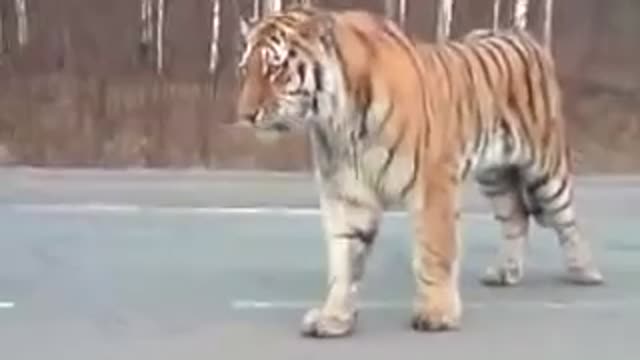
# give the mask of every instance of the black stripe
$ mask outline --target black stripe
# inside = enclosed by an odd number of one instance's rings
[[[387,124],[391,118],[393,113],[394,107],[394,103],[391,101],[389,104],[385,113],[383,116],[382,120],[378,126],[377,132],[378,134],[382,134]]]
[[[475,96],[476,89],[477,91],[476,85],[474,73],[475,73],[474,68],[463,48],[461,48],[459,44],[455,43],[451,43],[449,48],[456,53],[458,57],[462,59],[462,60],[465,65],[465,69],[472,86],[472,90]]]
[[[500,185],[499,183],[501,182],[500,179],[494,178],[490,179],[479,176],[476,180],[480,185],[490,187],[494,187]]]
[[[510,36],[502,36],[501,38],[512,46],[521,59],[524,71],[524,76],[527,88],[528,94],[528,101],[529,111],[532,116],[532,119],[535,123],[535,92],[532,80],[532,74],[530,58],[524,51],[528,49],[523,49],[520,47],[521,43]]]
[[[508,183],[501,179],[496,179],[492,180],[488,179],[484,179],[480,177],[476,179],[477,183],[481,186],[481,190],[484,195],[488,197],[493,197],[505,194],[512,190],[512,186]]]
[[[480,128],[476,130],[476,136],[474,146],[474,154],[481,154],[484,150],[488,141],[488,137],[485,131],[481,126]]]
[[[368,115],[372,104],[372,91],[371,86],[370,79],[367,79],[366,82],[361,83],[360,89],[358,91],[359,95],[360,107],[360,122],[358,131],[357,136],[358,139],[362,139],[366,137],[369,133],[367,123],[368,119]]]
[[[410,60],[418,78],[418,86],[420,90],[420,99],[422,111],[425,121],[426,131],[428,134],[430,125],[429,123],[431,119],[428,118],[428,109],[426,101],[426,97],[425,80],[423,71],[424,71],[423,65],[424,63],[418,52],[414,43],[413,43],[405,36],[403,31],[398,28],[393,22],[382,17],[376,17],[383,21],[382,30],[392,38],[404,49]],[[428,138],[424,140],[428,143]]]
[[[495,48],[493,48],[491,43],[483,41],[477,45],[482,49],[486,50],[492,60],[497,66],[499,73],[499,79],[503,79],[505,74],[504,73],[503,63],[500,60],[499,56],[497,56],[495,52]]]
[[[377,57],[377,48],[375,44],[372,40],[368,33],[361,30],[355,26],[350,26],[350,29],[358,39],[363,46],[366,50],[367,54],[366,56],[370,59]]]
[[[559,149],[555,148],[558,150],[553,150],[555,153],[556,164],[555,165],[551,171],[551,175],[557,176],[561,174],[561,168],[563,164],[567,161],[569,161],[569,160],[566,155],[566,153],[562,151],[564,149]],[[558,136],[560,135],[555,135]]]
[[[375,239],[377,232],[376,228],[364,230],[355,228],[348,232],[334,235],[335,237],[344,238],[352,240],[358,240],[362,242],[365,246],[370,247],[373,243]]]
[[[515,147],[515,143],[514,142],[515,138],[512,131],[508,121],[503,117],[501,117],[499,121],[499,125],[504,134],[506,140],[505,143],[505,152],[510,156],[511,156]]]
[[[463,169],[461,173],[461,180],[465,180],[471,167],[471,160],[467,159],[464,164]]]
[[[320,64],[321,63],[315,62],[313,68],[313,73],[316,91],[321,93],[324,89],[324,84],[323,82],[324,78],[323,74],[323,70]]]
[[[493,91],[495,88],[495,84],[493,84],[493,79],[491,75],[491,72],[489,68],[489,64],[487,62],[488,59],[480,51],[481,48],[474,45],[469,46],[470,51],[474,54],[474,57],[481,66],[483,75],[489,91]]]
[[[378,172],[376,179],[376,187],[379,187],[383,177],[388,170],[389,167],[395,157],[397,149],[401,143],[404,138],[406,130],[406,126],[403,126],[400,131],[400,133],[390,148],[389,148],[387,157],[381,168]]]
[[[490,190],[486,189],[482,189],[483,194],[487,197],[494,197],[501,196],[506,194],[511,190],[510,187],[504,186],[506,187],[499,187],[495,189]]]
[[[453,50],[462,60],[465,66],[469,82],[467,84],[471,93],[462,98],[469,101],[467,102],[460,100],[458,103],[459,106],[470,107],[469,112],[472,119],[469,120],[475,121],[476,125],[475,129],[477,134],[483,134],[484,130],[483,124],[484,120],[482,117],[480,99],[482,95],[479,90],[474,74],[477,72],[470,58],[463,47],[456,43],[452,43],[449,48]],[[461,117],[461,111],[459,111],[458,117]],[[458,119],[461,121],[466,121],[463,119]]]
[[[572,198],[570,197],[566,202],[559,206],[554,208],[548,209],[547,208],[543,209],[545,214],[548,214],[549,216],[553,216],[557,215],[566,210],[572,205]]]
[[[529,214],[537,217],[537,216],[541,216],[543,214],[543,210],[542,209],[537,203],[533,203],[529,209],[528,208],[528,212]]]
[[[371,209],[371,206],[367,203],[364,202],[358,198],[347,194],[342,193],[337,195],[336,196],[336,200],[343,203],[349,207],[352,208],[362,208]]]
[[[448,91],[449,99],[453,99],[453,90],[450,82],[453,81],[453,78],[449,68],[450,64],[450,63],[446,62],[444,58],[443,57],[443,53],[444,49],[435,49],[433,52],[434,57],[440,65],[444,71],[446,76],[446,80],[448,81],[447,86]]]
[[[545,116],[551,116],[551,106],[550,101],[549,86],[550,82],[547,75],[553,76],[553,74],[548,74],[547,71],[552,71],[548,65],[542,57],[542,51],[539,47],[532,43],[532,41],[523,35],[521,43],[528,48],[530,53],[536,61],[537,64],[540,71],[541,81],[540,87],[543,94],[540,99],[544,102]]]
[[[414,150],[413,161],[413,170],[412,175],[407,184],[405,184],[401,190],[400,195],[401,193],[401,198],[405,198],[408,193],[414,186],[417,179],[418,172],[420,171],[420,161],[419,157],[420,145],[416,145]]]
[[[556,177],[560,176],[561,161],[560,156],[562,155],[558,153],[553,147],[544,148],[546,157],[545,156],[544,168],[547,170],[543,170],[551,177]]]
[[[507,75],[506,73],[508,86],[506,90],[510,98],[511,106],[517,111],[518,121],[522,126],[521,127],[523,134],[522,134],[526,139],[527,145],[532,145],[533,141],[531,133],[527,130],[527,126],[525,126],[527,117],[525,112],[520,107],[518,103],[513,103],[513,98],[511,97],[518,85],[513,86],[513,82],[517,81],[516,76],[516,69],[513,68],[513,64],[505,49],[507,45],[501,40],[502,38],[495,37],[490,39],[487,43],[488,46],[492,46],[500,55],[506,65]],[[530,146],[531,156],[535,160],[535,146]]]
[[[298,65],[296,70],[298,75],[300,79],[300,83],[303,84],[304,84],[305,76],[306,74],[305,67],[304,63],[300,62]]]
[[[344,56],[342,48],[335,41],[335,35],[333,32],[330,34],[331,40],[331,46],[334,51],[336,59],[338,63],[338,67],[341,71],[341,73],[344,83],[345,89],[348,90],[351,88],[351,84],[349,82],[349,78],[347,72],[346,62]],[[329,52],[329,50],[326,51]]]
[[[567,189],[568,183],[567,179],[565,177],[561,183],[557,190],[554,193],[547,197],[537,197],[538,201],[544,205],[544,204],[548,204],[554,201]]]
[[[548,183],[549,179],[550,180],[548,175],[545,175],[538,178],[527,185],[527,189],[536,199],[537,201],[537,191]]]
[[[551,113],[550,109],[548,87],[546,73],[541,57],[539,49],[535,47],[527,37],[520,35],[518,38],[518,43],[528,51],[528,63],[531,68],[536,67],[539,73],[540,79],[540,83],[533,84],[532,78],[533,74],[529,73],[529,78],[532,85],[531,91],[532,90],[530,102],[533,107],[534,118],[542,124],[548,125],[549,123]],[[536,104],[538,104],[542,101],[542,114],[538,113]],[[543,126],[543,130],[549,130],[549,126]],[[537,117],[541,115],[541,119]]]
[[[504,215],[494,214],[494,219],[500,222],[507,222],[511,220],[510,214],[508,215]]]
[[[333,156],[333,149],[326,133],[319,125],[315,125],[314,127],[313,125],[314,134],[315,134],[320,146],[322,149],[322,153],[326,154],[327,157],[330,158]]]

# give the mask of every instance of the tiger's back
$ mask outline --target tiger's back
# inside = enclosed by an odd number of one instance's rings
[[[417,44],[428,72],[427,89],[434,100],[438,121],[449,127],[457,143],[447,145],[464,157],[462,164],[463,178],[469,169],[479,174],[498,167],[515,166],[526,168],[529,172],[528,176],[535,177],[535,172],[557,171],[568,173],[569,165],[565,156],[567,149],[564,121],[561,108],[561,96],[552,59],[546,50],[542,47],[527,33],[517,30],[491,31],[478,30],[471,33],[459,41],[451,41],[440,44]]]

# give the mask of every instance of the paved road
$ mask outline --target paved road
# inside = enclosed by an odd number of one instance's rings
[[[363,295],[364,308],[358,333],[352,338],[333,341],[313,341],[298,337],[298,321],[305,308],[321,299],[324,277],[324,253],[312,184],[306,175],[292,175],[189,172],[160,172],[46,171],[20,169],[0,171],[0,320],[0,359],[320,359],[387,359],[392,357],[406,359],[638,359],[637,327],[640,322],[640,228],[640,177],[581,178],[577,194],[586,233],[592,238],[609,284],[599,288],[575,288],[560,281],[560,256],[550,232],[535,228],[529,247],[527,277],[520,287],[509,289],[485,289],[475,280],[494,252],[498,230],[486,213],[482,200],[471,189],[466,199],[464,223],[465,254],[462,291],[467,307],[462,331],[443,334],[416,334],[407,329],[412,282],[408,261],[410,246],[407,218],[392,212],[385,221],[381,237],[373,256]],[[260,212],[246,209],[268,206]]]

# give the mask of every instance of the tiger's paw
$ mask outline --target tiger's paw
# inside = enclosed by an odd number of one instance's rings
[[[522,280],[524,273],[522,264],[516,261],[507,261],[502,264],[495,266],[491,266],[486,270],[484,275],[481,279],[482,283],[487,286],[513,286],[518,284]]]
[[[425,332],[432,332],[458,330],[460,326],[461,314],[461,307],[459,299],[454,295],[431,300],[427,301],[425,305],[418,307],[414,312],[411,323],[412,329],[416,331]]]
[[[308,311],[303,318],[301,332],[303,336],[315,338],[329,338],[344,337],[352,334],[355,329],[357,318],[357,311],[349,314],[329,314],[325,313],[320,309],[315,308]]]
[[[593,286],[600,285],[604,283],[604,278],[602,274],[598,268],[592,265],[580,267],[570,267],[567,269],[566,280],[570,283],[577,285]]]

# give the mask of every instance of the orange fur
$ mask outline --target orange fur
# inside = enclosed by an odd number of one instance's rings
[[[418,330],[443,330],[458,327],[462,311],[458,286],[459,259],[458,208],[460,185],[471,171],[493,204],[496,217],[503,222],[505,243],[514,239],[516,245],[498,265],[492,281],[510,285],[511,260],[516,262],[518,274],[522,273],[519,247],[525,237],[526,222],[530,214],[555,228],[565,249],[569,269],[578,283],[597,283],[601,278],[592,263],[589,248],[576,229],[571,196],[572,191],[559,89],[550,55],[526,34],[514,31],[491,33],[474,32],[462,41],[443,44],[414,44],[392,22],[363,11],[334,12],[309,8],[293,8],[260,20],[247,34],[247,47],[240,65],[243,73],[238,100],[238,116],[262,130],[286,130],[298,126],[310,131],[329,248],[329,292],[324,307],[310,311],[303,322],[306,335],[339,336],[352,332],[355,320],[354,289],[362,278],[364,261],[376,235],[380,211],[391,201],[405,201],[414,219],[415,249],[413,259],[417,293],[413,327]]]

